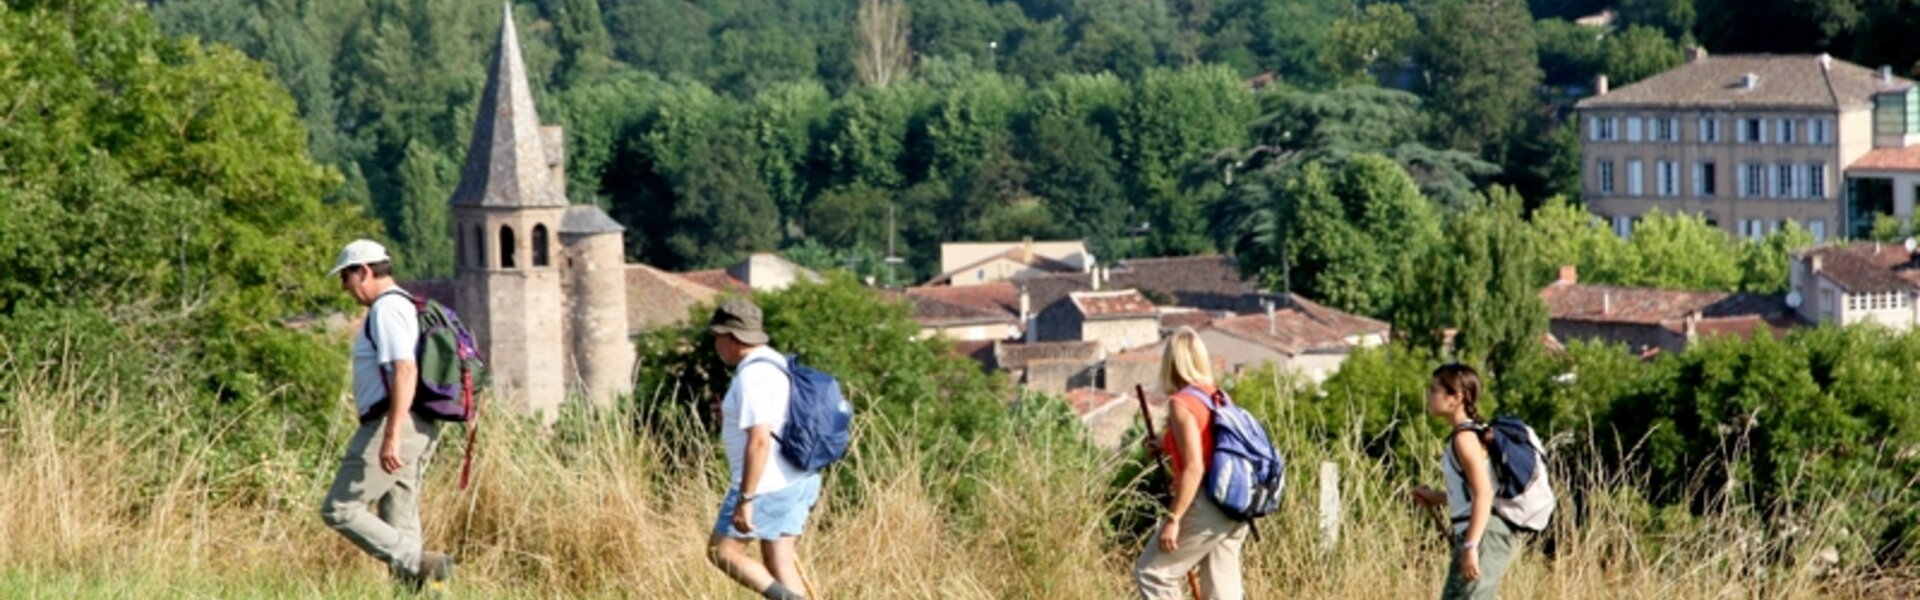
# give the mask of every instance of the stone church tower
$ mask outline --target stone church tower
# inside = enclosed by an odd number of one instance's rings
[[[560,126],[542,127],[534,107],[509,5],[482,96],[460,182],[450,200],[457,247],[455,286],[456,310],[472,330],[491,367],[495,394],[510,404],[550,420],[571,391],[593,399],[598,404],[631,390],[630,370],[635,352],[627,339],[622,228],[595,206],[569,206],[565,193],[564,142]]]

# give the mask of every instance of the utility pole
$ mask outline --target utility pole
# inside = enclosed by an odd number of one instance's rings
[[[898,284],[895,275],[895,265],[903,263],[905,261],[895,254],[895,206],[890,204],[888,220],[888,245],[887,254],[883,260],[887,268],[887,287],[894,287]]]

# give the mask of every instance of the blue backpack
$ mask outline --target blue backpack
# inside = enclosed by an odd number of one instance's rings
[[[789,356],[786,363],[765,358],[750,362],[766,362],[777,367],[791,379],[791,391],[786,422],[775,438],[781,445],[781,454],[793,464],[809,472],[818,471],[845,456],[850,445],[853,405],[846,399],[836,378],[829,374],[801,364],[795,356]]]
[[[1250,521],[1276,512],[1284,487],[1284,461],[1271,443],[1264,429],[1250,413],[1232,403],[1224,392],[1216,392],[1209,403],[1213,413],[1211,430],[1214,447],[1201,486],[1225,512],[1238,520]]]

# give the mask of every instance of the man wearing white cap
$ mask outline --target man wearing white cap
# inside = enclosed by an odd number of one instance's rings
[[[407,587],[439,593],[452,573],[452,560],[442,553],[424,551],[418,512],[418,496],[425,461],[439,435],[435,421],[410,415],[418,378],[415,354],[420,334],[417,309],[410,296],[393,282],[391,260],[385,248],[372,240],[357,240],[345,246],[329,275],[338,275],[343,289],[369,311],[353,342],[353,393],[360,425],[350,441],[322,508],[323,520],[369,554],[388,563],[396,578]]]

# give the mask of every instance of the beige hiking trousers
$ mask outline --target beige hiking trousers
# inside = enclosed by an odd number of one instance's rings
[[[1145,550],[1136,563],[1134,573],[1140,596],[1143,600],[1172,600],[1184,597],[1187,585],[1186,574],[1197,567],[1202,599],[1241,600],[1244,596],[1241,566],[1241,550],[1249,531],[1249,525],[1228,516],[1214,501],[1203,496],[1196,499],[1180,523],[1179,549],[1170,553],[1160,551],[1157,532],[1147,540]]]
[[[379,455],[387,419],[383,417],[364,422],[351,438],[321,510],[325,522],[367,553],[385,562],[397,573],[412,575],[418,573],[423,537],[418,512],[420,486],[427,462],[438,436],[438,423],[415,416],[408,419],[412,426],[401,434],[401,459],[404,465],[398,472],[388,473],[381,467]]]

